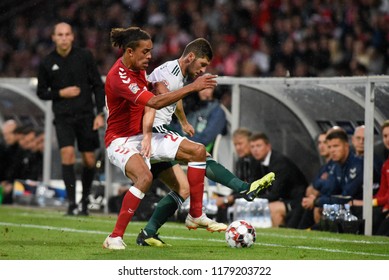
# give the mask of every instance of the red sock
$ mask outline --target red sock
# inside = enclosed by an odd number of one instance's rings
[[[190,162],[188,164],[187,175],[189,183],[190,189],[190,208],[189,212],[192,217],[196,218],[202,215],[203,200],[204,186],[204,181],[206,162]]]
[[[118,236],[123,237],[125,231],[141,201],[144,196],[144,194],[138,189],[134,187],[131,187],[129,191],[128,190],[125,196],[124,196],[121,209],[114,229],[111,235],[109,236],[113,237],[117,237]]]

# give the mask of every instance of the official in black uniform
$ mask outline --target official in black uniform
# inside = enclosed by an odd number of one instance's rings
[[[104,85],[91,52],[85,49],[78,48],[73,46],[74,36],[72,28],[69,24],[62,22],[55,25],[52,34],[52,39],[55,44],[55,50],[42,60],[39,68],[37,94],[41,100],[53,100],[54,123],[61,155],[62,173],[67,192],[69,204],[67,215],[73,215],[78,214],[75,193],[76,176],[74,166],[76,160],[75,145],[76,139],[78,148],[82,155],[83,168],[81,179],[83,188],[81,201],[82,209],[79,214],[88,215],[89,194],[95,171],[95,150],[100,147],[97,129],[103,127],[105,123],[103,112],[105,102]]]

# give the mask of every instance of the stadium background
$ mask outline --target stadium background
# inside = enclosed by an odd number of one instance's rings
[[[66,21],[72,24],[76,33],[76,44],[91,49],[96,56],[102,75],[106,74],[118,54],[109,44],[109,32],[112,27],[125,27],[131,25],[139,25],[151,33],[154,42],[153,63],[150,69],[164,61],[179,56],[186,43],[197,37],[206,37],[212,44],[216,54],[210,71],[220,75],[233,76],[284,76],[286,68],[292,76],[351,76],[366,71],[370,74],[386,74],[388,70],[388,59],[389,5],[387,0],[241,0],[237,1],[227,0],[160,1],[152,0],[82,0],[78,1],[60,0],[56,1],[40,0],[15,1],[3,0],[0,4],[0,76],[13,77],[35,77],[40,59],[52,49],[50,35],[54,22]]]

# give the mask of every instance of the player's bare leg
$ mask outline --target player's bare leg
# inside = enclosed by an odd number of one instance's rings
[[[123,236],[125,231],[141,201],[151,185],[153,177],[141,154],[135,154],[126,162],[126,175],[133,181],[134,185],[127,192],[123,200],[121,209],[113,231],[105,240],[103,244],[103,248],[118,250],[125,249],[126,245],[123,241]]]
[[[190,229],[205,228],[211,232],[218,231],[224,231],[227,227],[227,225],[211,220],[202,212],[204,188],[204,182],[206,163],[206,151],[204,145],[190,141],[186,139],[182,141],[176,156],[177,160],[188,162],[187,176],[190,187],[190,210],[185,222],[186,226]]]

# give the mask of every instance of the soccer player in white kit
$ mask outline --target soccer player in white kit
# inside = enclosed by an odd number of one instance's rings
[[[151,169],[155,177],[157,177],[173,190],[159,202],[153,214],[145,228],[140,231],[137,240],[137,244],[144,246],[167,246],[158,236],[157,231],[178,208],[188,196],[188,191],[189,185],[184,173],[180,166],[176,162],[170,163],[164,162],[153,164]],[[159,93],[174,91],[183,87],[186,79],[193,80],[204,74],[207,67],[209,65],[213,55],[212,49],[208,41],[203,38],[198,38],[187,45],[181,57],[176,60],[169,61],[156,68],[149,76],[148,79],[151,83],[163,82],[167,88],[159,87]],[[258,180],[250,184],[242,181],[234,175],[222,165],[218,163],[208,154],[206,164],[206,176],[212,180],[228,187],[237,192],[244,192],[243,197],[250,201],[256,197],[260,190],[269,186],[274,179],[274,173],[270,173]],[[149,122],[146,126],[153,122],[153,131],[167,134],[165,136],[179,139],[181,136],[176,132],[172,130],[168,126],[172,119],[172,115],[176,113],[184,132],[191,136],[194,134],[194,129],[187,121],[182,104],[182,99],[177,102],[158,110],[148,108],[144,118],[144,123]],[[194,218],[192,214],[192,189],[189,189],[191,199],[190,204],[190,210],[185,222],[186,226],[190,229],[205,228],[213,232],[212,226],[220,231],[222,223],[215,227],[215,222],[207,217],[204,213],[198,218]],[[174,173],[179,182],[172,182],[166,178],[170,173]]]

